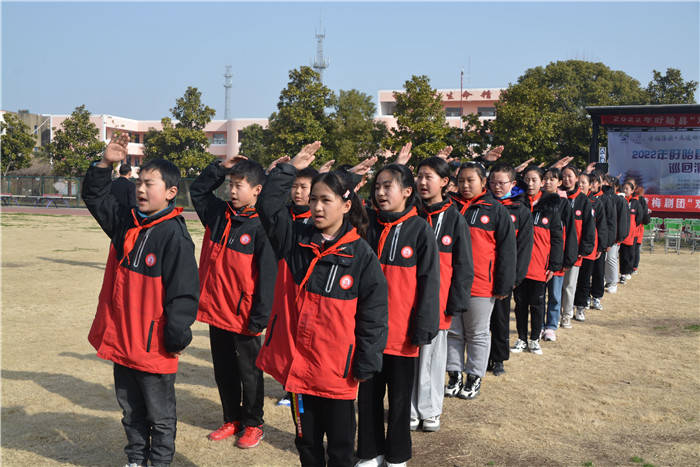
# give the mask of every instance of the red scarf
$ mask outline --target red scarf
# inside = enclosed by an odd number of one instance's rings
[[[150,222],[143,224],[139,223],[135,208],[131,211],[134,223],[134,226],[128,229],[124,237],[123,252],[123,256],[120,262],[126,258],[129,265],[130,263],[128,256],[132,250],[141,231],[147,229],[160,223],[178,216],[184,209],[180,207],[175,207],[172,211],[162,217]]]
[[[470,199],[465,199],[459,195],[453,198],[456,201],[461,205],[460,212],[463,216],[466,211],[473,203],[477,201],[481,198],[487,193],[485,188],[480,194]]]
[[[544,192],[540,191],[533,197],[528,196],[530,203],[530,209],[532,213],[534,209],[534,207],[540,199],[543,193]]]
[[[381,258],[382,251],[387,237],[392,227],[399,224],[412,217],[417,216],[417,210],[414,206],[405,214],[398,219],[392,222],[387,223],[383,222],[377,217],[377,222],[384,227],[380,236],[378,247],[377,256],[379,258]]]
[[[352,255],[345,254],[341,253],[343,245],[353,242],[361,238],[354,227],[347,232],[333,245],[329,248],[321,251],[321,246],[314,243],[304,244],[298,244],[302,247],[310,248],[314,254],[314,258],[312,259],[305,275],[300,284],[298,293],[297,294],[297,299],[307,282],[315,266],[320,259],[326,256],[333,255],[352,258]]]
[[[426,209],[424,209],[424,210],[427,215],[427,220],[430,226],[433,227],[432,218],[432,216],[437,215],[447,210],[452,205],[452,201],[448,199],[448,202],[443,206],[437,210],[432,212],[431,212]]]

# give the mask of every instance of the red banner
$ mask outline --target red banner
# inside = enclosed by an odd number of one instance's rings
[[[654,211],[667,212],[685,212],[700,213],[700,196],[646,194],[644,196],[647,200],[648,206],[651,210],[651,216],[654,217]]]
[[[601,124],[606,125],[633,126],[646,127],[700,127],[700,114],[679,114],[639,114],[617,115],[601,115]]]

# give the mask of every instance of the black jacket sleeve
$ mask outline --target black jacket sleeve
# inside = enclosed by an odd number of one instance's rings
[[[471,295],[471,288],[474,277],[474,270],[472,253],[471,238],[468,225],[463,215],[457,215],[453,238],[452,257],[452,277],[445,311],[447,315],[453,315],[465,312],[467,309],[469,299]]]
[[[618,223],[617,230],[617,243],[621,243],[629,234],[630,228],[630,211],[628,203],[623,197],[618,195],[614,195],[617,211],[617,219]]]
[[[257,333],[266,327],[271,311],[274,296],[275,280],[277,272],[277,263],[274,251],[261,225],[255,235],[255,243],[254,256],[257,263],[258,275],[257,287],[253,296],[252,307],[248,324],[248,331],[252,333]]]
[[[112,239],[118,233],[123,225],[130,220],[131,212],[130,208],[125,206],[121,206],[111,192],[111,177],[112,169],[94,166],[90,166],[87,171],[83,183],[81,196],[91,214],[97,221],[100,226],[107,235]]]
[[[528,270],[534,242],[534,230],[532,217],[530,211],[524,206],[520,205],[518,211],[517,219],[519,223],[516,239],[517,258],[516,261],[516,271],[514,287],[517,286],[524,280]]]
[[[226,169],[221,166],[219,161],[208,165],[192,183],[190,186],[190,197],[200,220],[205,227],[213,228],[219,218],[226,210],[226,203],[215,195],[214,191],[225,181]]]
[[[595,216],[596,232],[598,239],[598,252],[605,252],[608,242],[608,233],[606,217],[607,216],[604,204],[602,199],[600,199],[595,208]]]
[[[593,216],[593,209],[589,199],[581,195],[584,201],[581,206],[582,216],[582,224],[581,237],[579,245],[578,255],[585,257],[591,254],[595,246],[596,226],[595,219]]]
[[[388,331],[388,286],[378,260],[367,244],[366,249],[366,263],[359,276],[358,299],[355,327],[355,338],[356,346],[352,369],[355,379],[366,380],[382,370],[383,352],[386,346]]]
[[[559,210],[555,207],[550,214],[550,247],[549,260],[547,268],[550,271],[555,272],[559,271],[563,268],[564,248],[563,229]]]
[[[286,204],[297,171],[293,165],[284,163],[276,166],[270,173],[258,198],[256,208],[262,224],[277,258],[281,258],[291,251],[293,244],[293,222]]]
[[[564,247],[563,268],[571,268],[576,263],[578,256],[578,242],[574,214],[570,207],[568,202],[562,203],[562,209],[560,212],[562,216],[562,225],[564,229],[565,239]]]
[[[199,295],[199,281],[198,270],[194,252],[194,245],[185,226],[184,221],[178,220],[178,225],[164,250],[168,253],[163,257],[162,278],[165,293],[164,302],[164,312],[167,320],[164,332],[165,350],[172,353],[181,351],[188,346],[192,339],[192,335],[190,327],[195,320],[197,314]]]
[[[650,215],[648,206],[647,201],[645,197],[640,195],[639,198],[641,209],[642,214],[640,216],[642,224],[646,225],[650,223]]]
[[[496,255],[494,269],[494,288],[493,292],[494,296],[506,296],[511,293],[515,282],[516,260],[517,250],[515,232],[510,216],[504,207],[497,203],[496,208],[496,214],[497,220],[495,229]]]
[[[615,205],[615,201],[613,198],[614,194],[607,195],[604,195],[600,198],[604,200],[606,219],[607,237],[606,248],[615,244],[618,236],[617,229],[618,225],[617,216],[617,210]]]
[[[416,267],[417,292],[415,309],[413,316],[413,332],[411,340],[414,345],[422,345],[430,343],[437,334],[439,327],[440,314],[439,303],[440,272],[439,267],[439,253],[432,228],[424,220],[420,219],[423,228],[419,232],[416,244],[418,261]]]

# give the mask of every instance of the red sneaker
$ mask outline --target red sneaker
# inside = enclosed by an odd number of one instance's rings
[[[242,432],[244,428],[238,420],[234,422],[229,422],[225,423],[219,428],[208,435],[208,439],[215,441],[219,441]]]
[[[236,446],[244,449],[256,447],[264,437],[264,433],[261,425],[255,427],[245,427],[245,430],[243,434],[236,442]]]

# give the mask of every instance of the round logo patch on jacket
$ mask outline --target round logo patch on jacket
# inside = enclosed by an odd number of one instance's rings
[[[340,278],[339,283],[341,289],[346,290],[350,289],[353,285],[354,281],[352,276],[350,275],[345,275]]]
[[[481,216],[480,220],[482,224],[488,224],[490,220],[489,216],[485,215]]]
[[[407,259],[413,256],[413,250],[410,246],[406,246],[401,249],[401,256]]]
[[[543,217],[541,222],[542,222],[543,225],[547,225],[549,222],[548,218],[544,217]]]
[[[515,221],[517,220],[515,215],[513,214],[510,215],[510,216],[513,223],[517,222]]]
[[[582,213],[581,210],[576,210],[575,213],[576,216],[581,216]]]
[[[240,240],[239,238],[241,244],[244,245],[245,245],[249,244],[251,240],[251,236],[248,234],[243,234],[242,236],[241,234]]]
[[[452,241],[452,240],[451,236],[447,235],[444,235],[441,240],[441,241],[444,246],[448,246],[451,245]]]
[[[150,267],[154,266],[156,263],[156,257],[154,253],[149,253],[145,258],[145,264]]]

